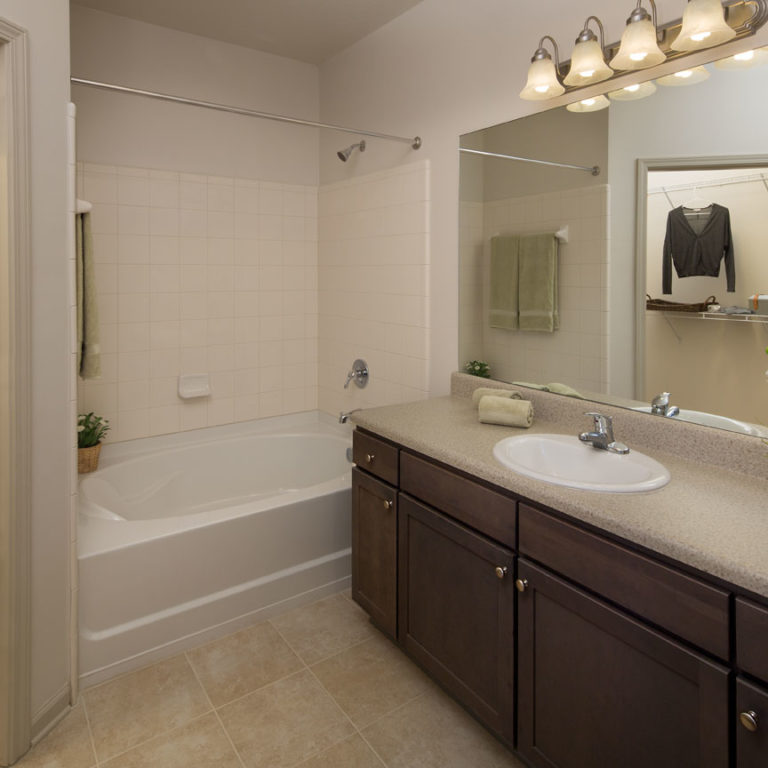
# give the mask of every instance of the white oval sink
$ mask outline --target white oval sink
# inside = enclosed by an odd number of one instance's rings
[[[497,461],[516,472],[542,481],[578,489],[607,492],[639,492],[653,490],[664,486],[670,481],[670,474],[663,465],[648,456],[633,450],[628,454],[621,455],[598,449],[580,441],[578,437],[558,434],[532,434],[506,438],[495,444],[493,452]]]

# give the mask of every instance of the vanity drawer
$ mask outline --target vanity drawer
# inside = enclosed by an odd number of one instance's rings
[[[400,489],[512,549],[516,547],[516,501],[468,479],[403,450],[400,459]]]
[[[353,461],[357,466],[395,486],[398,484],[398,448],[394,445],[357,429],[353,434]]]
[[[768,609],[738,596],[735,601],[736,629],[736,659],[738,667],[742,670],[763,680],[768,682]]]
[[[540,562],[558,573],[619,604],[627,610],[724,659],[729,658],[729,592],[714,587],[602,537],[585,531],[524,504],[519,505],[519,552]]]

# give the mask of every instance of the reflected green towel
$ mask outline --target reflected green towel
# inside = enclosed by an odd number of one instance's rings
[[[567,385],[561,383],[553,382],[548,384],[546,388],[549,392],[563,395],[580,399],[586,399],[579,392]]]
[[[520,237],[514,236],[498,236],[491,239],[489,325],[494,328],[509,329],[518,329],[518,253]]]
[[[551,234],[521,236],[519,247],[519,329],[531,331],[552,332],[559,327],[558,303],[557,244],[555,236]]]
[[[78,367],[79,375],[84,379],[98,378],[101,374],[100,363],[99,329],[90,217],[90,213],[76,214],[76,279],[77,301]]]

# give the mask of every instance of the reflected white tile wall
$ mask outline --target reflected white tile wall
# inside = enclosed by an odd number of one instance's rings
[[[109,440],[123,440],[317,408],[317,188],[251,180],[79,163],[78,168],[80,194],[94,205],[92,217],[101,327],[102,379],[79,383],[79,409],[103,413],[113,425]],[[211,374],[212,397],[199,401],[181,401],[175,392],[178,374],[204,372]]]
[[[332,413],[353,408],[396,403],[425,398],[428,394],[429,300],[429,162],[421,162],[320,187],[319,201],[319,383],[319,408]],[[367,388],[342,387],[355,358],[366,359],[371,373]]]
[[[469,359],[483,359],[490,363],[492,376],[503,379],[544,383],[560,381],[586,392],[607,392],[607,349],[609,270],[608,258],[609,206],[609,187],[601,186],[487,202],[483,205],[481,217],[475,203],[462,204],[462,248],[460,293],[462,298],[461,345],[462,363]],[[492,328],[487,324],[489,244],[492,236],[509,233],[522,234],[556,231],[565,226],[569,226],[569,242],[559,248],[559,277],[560,329],[553,334],[511,331]]]

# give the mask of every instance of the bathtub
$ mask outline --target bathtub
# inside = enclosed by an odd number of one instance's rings
[[[332,418],[315,412],[211,428],[103,446],[99,470],[80,479],[78,526],[79,604],[80,637],[79,644],[80,681],[85,687],[230,632],[248,624],[348,587],[350,579],[350,427],[336,424]]]

